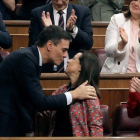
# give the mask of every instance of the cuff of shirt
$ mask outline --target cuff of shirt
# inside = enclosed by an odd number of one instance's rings
[[[77,26],[73,27],[76,28],[72,31],[74,32],[72,33],[69,32],[73,38],[75,38],[78,32],[78,27]]]
[[[70,105],[72,102],[72,96],[70,92],[67,92],[63,94],[67,95],[66,96],[67,101],[67,105]]]

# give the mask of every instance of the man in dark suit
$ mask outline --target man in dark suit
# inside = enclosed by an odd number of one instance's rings
[[[0,47],[5,48],[3,49],[7,49],[11,47],[12,45],[12,39],[7,29],[6,28],[4,23],[3,22],[1,12],[0,15]],[[1,63],[3,59],[0,53],[0,63]]]
[[[90,17],[90,12],[89,8],[82,6],[69,3],[69,0],[52,0],[52,3],[47,5],[42,6],[33,10],[31,13],[31,22],[29,28],[29,46],[34,45],[40,32],[43,28],[52,24],[58,25],[60,15],[59,15],[58,11],[63,11],[64,25],[64,30],[65,30],[71,35],[72,41],[70,44],[70,47],[68,52],[69,58],[71,58],[80,50],[78,49],[83,49],[90,50],[93,44],[93,35]],[[52,69],[50,69],[49,72],[52,72]],[[46,14],[46,19],[45,17]],[[49,14],[49,19],[48,17]]]
[[[32,123],[34,116],[35,110],[39,111],[48,110],[60,109],[64,108],[72,102],[72,100],[79,99],[93,99],[96,95],[94,87],[90,86],[86,86],[87,82],[86,82],[74,90],[57,96],[45,96],[39,81],[40,73],[40,67],[45,63],[52,63],[56,65],[59,65],[67,55],[67,51],[69,47],[70,37],[68,33],[64,31],[61,27],[55,26],[49,26],[44,29],[40,34],[36,43],[34,46],[12,52],[11,54],[4,59],[0,66],[0,136],[24,136],[32,127]]]

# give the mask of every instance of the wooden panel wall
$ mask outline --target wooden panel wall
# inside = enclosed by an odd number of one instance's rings
[[[22,21],[14,20],[16,21],[12,20],[14,21],[4,21],[5,25],[6,23],[6,28],[8,29],[12,37],[13,41],[12,49],[11,47],[8,51],[11,52],[15,50],[20,49],[22,47],[27,47],[28,45],[29,39],[29,35],[28,33],[30,21]],[[93,41],[94,39],[93,49],[98,49],[102,48],[103,50],[104,46],[105,34],[107,26],[108,26],[108,22],[92,22],[91,25],[92,23],[93,31]]]

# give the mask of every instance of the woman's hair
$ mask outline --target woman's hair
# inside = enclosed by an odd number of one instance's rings
[[[99,87],[98,89],[99,81],[100,71],[99,62],[96,56],[95,55],[90,53],[86,51],[81,51],[82,55],[79,59],[81,67],[81,70],[75,86],[76,87],[77,87],[87,80],[88,80],[88,84],[92,86],[94,86],[94,87],[96,91],[97,96],[100,100],[101,95],[100,97]]]
[[[133,1],[131,0],[131,1],[128,6],[128,9],[125,11],[123,13],[126,19],[130,19],[131,15],[130,8],[130,3]]]

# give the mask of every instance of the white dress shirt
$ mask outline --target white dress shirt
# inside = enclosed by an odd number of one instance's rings
[[[68,105],[72,103],[72,96],[70,92],[66,92],[64,93],[66,96],[67,102],[67,106]],[[42,66],[42,57],[38,47],[37,47],[39,54],[39,66]]]

